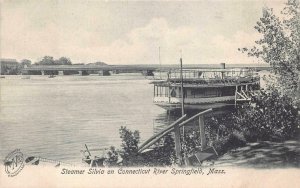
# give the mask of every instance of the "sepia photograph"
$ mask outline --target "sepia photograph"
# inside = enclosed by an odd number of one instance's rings
[[[253,0],[145,1],[61,0],[0,0],[0,187],[200,187],[298,187],[300,175],[300,0]]]

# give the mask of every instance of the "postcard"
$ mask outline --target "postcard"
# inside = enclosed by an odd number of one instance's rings
[[[300,31],[300,0],[263,0],[143,1],[59,0],[1,0],[0,39],[0,187],[296,187],[300,182]]]

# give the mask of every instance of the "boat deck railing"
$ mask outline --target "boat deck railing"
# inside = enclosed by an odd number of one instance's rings
[[[205,80],[216,79],[220,80],[221,79],[234,79],[244,77],[255,77],[258,75],[253,70],[249,69],[217,69],[189,70],[185,69],[187,70],[182,70],[182,75],[183,79],[201,79]],[[181,79],[181,74],[180,70],[173,70],[168,72],[168,79]]]
[[[183,80],[184,82],[184,86],[187,87],[197,87],[222,86],[233,86],[243,84],[243,85],[252,84],[258,84],[260,80],[260,78],[258,77],[236,77],[232,78],[187,78]],[[162,81],[155,81],[151,82],[152,84],[160,86],[171,86],[180,85],[181,83],[181,79],[179,78],[169,78],[169,79]]]

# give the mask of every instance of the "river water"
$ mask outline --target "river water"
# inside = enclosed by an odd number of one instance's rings
[[[152,103],[153,91],[153,87],[150,83],[151,81],[138,74],[123,74],[105,77],[99,76],[58,76],[54,78],[49,78],[46,76],[31,76],[30,79],[21,79],[23,76],[8,76],[4,79],[0,79],[0,128],[0,159],[3,160],[8,153],[18,148],[24,153],[28,155],[38,156],[71,163],[80,163],[82,158],[80,150],[84,149],[84,144],[91,148],[99,148],[113,145],[119,147],[121,142],[119,135],[119,127],[124,126],[132,130],[139,130],[142,141],[153,135],[154,127],[160,127],[171,121],[167,115],[166,111]]]
[[[5,79],[0,79],[0,160],[3,160],[7,154],[15,149],[21,149],[22,152],[28,155],[37,156],[77,164],[81,163],[82,156],[80,150],[85,149],[83,144],[87,144],[89,148],[100,148],[112,146],[120,147],[121,141],[119,137],[119,128],[124,125],[131,130],[140,130],[141,141],[145,140],[163,127],[173,122],[179,116],[175,114],[169,114],[163,109],[153,104],[153,86],[148,79],[140,74],[120,74],[105,77],[101,76],[58,76],[54,78],[48,78],[48,76],[31,76],[30,79],[22,79],[22,76],[5,76]],[[259,76],[267,75],[270,73],[262,71]],[[264,87],[265,83],[261,80],[261,86]]]

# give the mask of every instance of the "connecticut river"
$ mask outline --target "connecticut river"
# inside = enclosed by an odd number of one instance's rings
[[[58,76],[54,78],[49,78],[46,76],[31,76],[30,79],[21,79],[23,76],[8,76],[0,80],[0,159],[3,160],[7,154],[15,149],[19,149],[27,155],[37,156],[72,163],[81,163],[81,155],[80,150],[84,149],[84,144],[91,148],[96,148],[107,147],[113,145],[119,147],[121,143],[119,136],[119,127],[124,126],[132,130],[139,130],[142,141],[153,135],[154,127],[159,127],[168,123],[167,112],[152,103],[153,91],[153,87],[148,80],[138,74],[127,74],[125,75],[117,75],[105,77],[101,76]]]

